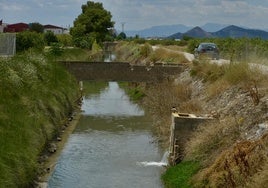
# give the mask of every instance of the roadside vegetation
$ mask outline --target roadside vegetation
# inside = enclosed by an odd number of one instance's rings
[[[176,51],[169,48],[165,48],[165,47],[161,45],[153,46],[147,42],[143,44],[136,43],[135,41],[129,42],[123,41],[117,45],[116,50],[115,48],[116,56],[118,61],[124,61],[132,63],[130,64],[147,65],[154,65],[155,63],[168,64],[172,64],[189,63],[189,61],[185,58],[183,54],[179,53]]]

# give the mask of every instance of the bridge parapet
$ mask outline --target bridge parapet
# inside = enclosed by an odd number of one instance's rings
[[[179,75],[185,68],[186,66],[182,64],[178,65],[170,64],[156,64],[153,66],[133,65],[129,63],[125,62],[94,62],[72,61],[62,61],[61,63],[79,80],[85,80],[108,81],[119,81],[142,82],[155,82],[163,80],[171,76]]]

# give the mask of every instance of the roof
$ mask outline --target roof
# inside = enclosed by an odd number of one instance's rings
[[[9,24],[5,27],[4,31],[7,32],[20,32],[26,30],[30,29],[29,28],[29,25],[25,23],[24,23],[20,22],[22,23]]]
[[[64,29],[64,28],[52,25],[47,24],[49,25],[44,25],[44,29]]]

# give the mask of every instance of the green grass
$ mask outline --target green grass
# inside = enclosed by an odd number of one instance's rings
[[[132,101],[139,101],[143,99],[144,96],[145,98],[144,88],[143,90],[142,85],[136,84],[133,85],[133,84],[125,82],[120,82],[119,85],[119,87],[123,88],[129,97]]]
[[[47,59],[44,55],[30,52],[21,54],[9,59],[0,59],[0,71],[1,75],[0,80],[0,187],[26,187],[30,186],[37,174],[38,166],[38,157],[40,153],[44,148],[48,140],[52,139],[59,130],[61,125],[60,122],[65,119],[68,113],[72,110],[74,102],[77,96],[77,92],[78,86],[74,78],[62,67],[51,60]]]
[[[166,188],[189,188],[191,187],[190,180],[193,175],[198,171],[199,167],[200,167],[198,162],[189,161],[185,161],[175,166],[169,167],[166,172],[162,175],[162,179],[164,183]]]
[[[75,48],[65,48],[62,52],[62,53],[58,58],[58,60],[68,61],[69,60],[75,60],[86,61],[90,60],[90,51],[85,49]]]

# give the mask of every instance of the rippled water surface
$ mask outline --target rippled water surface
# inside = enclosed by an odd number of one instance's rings
[[[163,169],[161,161],[163,152],[154,141],[151,128],[152,121],[138,105],[132,103],[116,82],[111,82],[91,94],[87,93],[82,107],[83,115],[78,125],[66,144],[64,149],[53,173],[48,182],[48,187],[81,188],[159,188],[163,187],[160,178]]]

